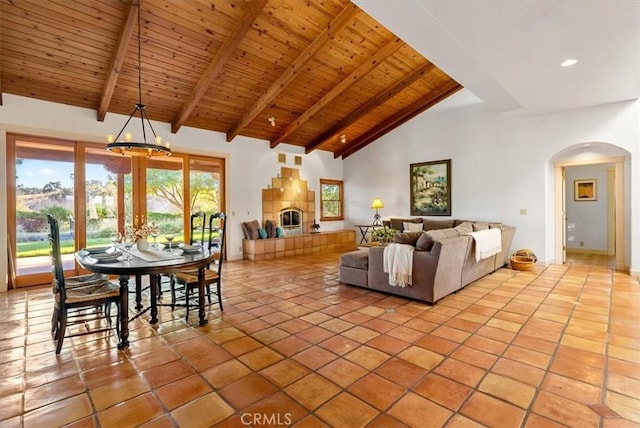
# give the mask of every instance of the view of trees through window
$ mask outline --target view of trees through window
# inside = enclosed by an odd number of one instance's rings
[[[113,155],[100,147],[85,147],[85,155],[78,157],[74,143],[46,144],[14,140],[14,158],[8,159],[15,174],[15,193],[8,199],[15,201],[15,209],[9,209],[11,221],[16,275],[50,272],[47,214],[54,216],[59,222],[62,253],[69,255],[65,268],[72,268],[74,260],[70,256],[82,246],[90,247],[110,245],[113,232],[133,223],[134,217],[139,216],[148,222],[156,222],[161,232],[157,242],[163,242],[163,234],[175,234],[175,241],[183,240],[185,235],[185,216],[188,220],[191,212],[202,210],[209,214],[221,210],[221,177],[223,177],[224,159],[195,157],[185,164],[186,156],[175,155],[163,161],[151,160],[143,164],[145,188],[135,183],[131,158]],[[135,189],[142,189],[144,195],[134,196]],[[188,173],[188,188],[185,187],[184,172]],[[76,174],[83,175],[84,181],[77,179]],[[80,166],[78,159],[85,161]]]
[[[339,180],[334,180],[320,179],[321,197],[321,220],[325,221],[332,220],[343,220],[343,183]]]

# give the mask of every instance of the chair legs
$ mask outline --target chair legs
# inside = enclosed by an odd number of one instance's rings
[[[52,320],[52,331],[53,337],[56,342],[56,354],[59,354],[62,348],[68,323],[68,315],[66,310],[60,310],[55,307]],[[106,331],[110,329],[113,324],[111,314],[111,307],[112,303],[104,303],[104,305],[100,305],[95,308],[103,313],[108,326],[108,328],[101,329],[96,331]],[[119,320],[121,308],[119,303],[114,303],[116,306],[116,321]],[[120,338],[120,323],[116,322],[116,331],[118,339]]]

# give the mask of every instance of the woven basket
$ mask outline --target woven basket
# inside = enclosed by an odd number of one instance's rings
[[[526,249],[518,250],[511,255],[510,260],[511,267],[516,270],[524,271],[528,271],[532,270],[537,258],[534,253],[530,250]]]

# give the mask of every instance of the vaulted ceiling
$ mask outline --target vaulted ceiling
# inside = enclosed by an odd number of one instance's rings
[[[221,132],[232,145],[239,135],[266,140],[272,149],[283,143],[304,147],[306,153],[316,150],[332,151],[335,157],[347,157],[460,89],[461,85],[355,5],[346,0],[143,0],[139,10],[137,0],[12,0],[1,0],[0,93],[8,93],[97,110],[96,120],[102,121],[107,113],[130,114],[138,100],[138,53],[141,57],[142,100],[150,119],[170,123],[174,133],[186,126]],[[138,22],[142,49],[138,50]]]

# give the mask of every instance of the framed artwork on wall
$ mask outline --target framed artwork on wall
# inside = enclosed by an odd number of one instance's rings
[[[597,201],[597,179],[583,179],[581,180],[574,180],[574,201]]]
[[[410,210],[412,216],[451,216],[451,159],[436,161],[410,164]]]

